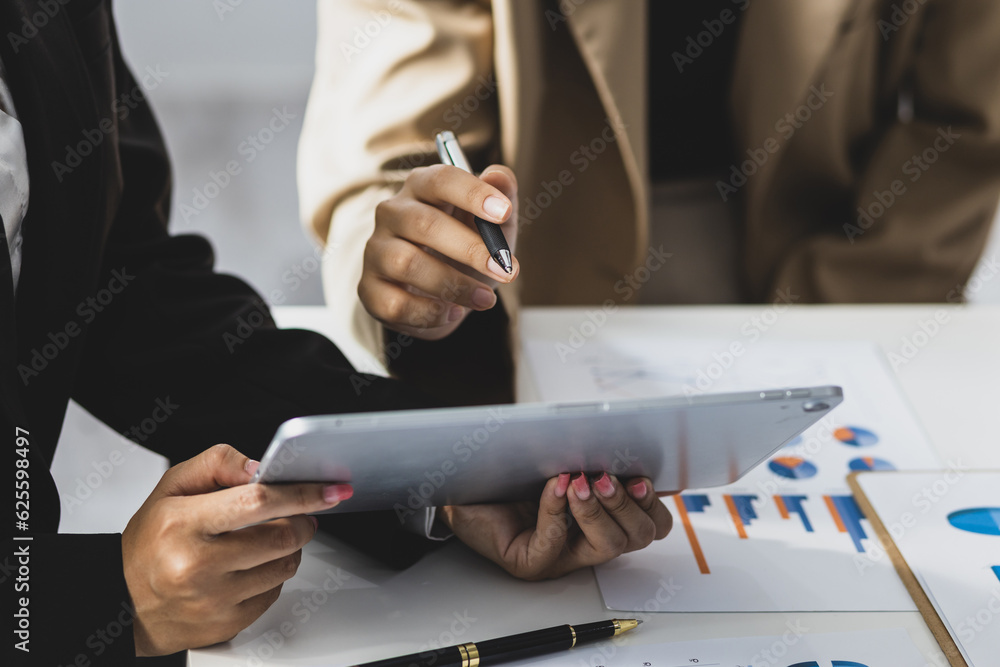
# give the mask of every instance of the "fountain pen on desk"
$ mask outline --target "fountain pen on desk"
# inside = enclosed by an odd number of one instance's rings
[[[572,648],[578,644],[616,636],[638,626],[642,620],[609,620],[573,626],[565,625],[474,643],[470,643],[367,663],[356,667],[477,667],[497,664]]]

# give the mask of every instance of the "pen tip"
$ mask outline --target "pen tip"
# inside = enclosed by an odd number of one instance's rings
[[[499,264],[507,274],[512,273],[513,268],[511,254],[509,250],[498,250],[496,258]]]

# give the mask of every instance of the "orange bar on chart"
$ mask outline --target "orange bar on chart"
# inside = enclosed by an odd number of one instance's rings
[[[711,574],[705,558],[703,552],[692,525],[685,505],[681,495],[679,494],[674,496],[675,504],[677,508],[677,513],[680,518],[691,547],[693,554],[701,574]]]
[[[726,504],[731,516],[738,535],[742,539],[747,539],[748,537],[744,527],[743,520],[738,511],[731,495],[726,495],[724,496]]]
[[[829,511],[836,524],[838,531],[842,533],[848,532],[838,511],[831,497],[829,496],[824,496],[824,500]]]
[[[786,519],[786,520],[790,518],[786,505],[783,498],[778,495],[773,496],[777,508],[782,519]]]

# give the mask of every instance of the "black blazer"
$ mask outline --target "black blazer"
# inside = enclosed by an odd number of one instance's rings
[[[27,147],[31,196],[24,227],[23,265],[15,304],[6,241],[0,233],[0,446],[7,450],[5,481],[28,474],[19,508],[9,494],[5,511],[25,511],[27,531],[17,527],[18,516],[7,515],[12,534],[32,541],[11,541],[0,574],[14,614],[23,596],[29,608],[30,653],[12,651],[19,665],[128,665],[133,661],[130,602],[122,571],[120,535],[58,535],[59,497],[48,471],[70,397],[119,432],[179,462],[223,441],[249,455],[259,458],[279,423],[297,415],[423,406],[426,400],[397,382],[357,374],[332,342],[310,331],[277,331],[262,299],[240,279],[214,273],[211,245],[198,236],[169,236],[167,229],[170,189],[170,165],[155,121],[139,85],[122,60],[107,0],[0,0],[0,51]],[[412,553],[414,545],[391,516],[366,514],[329,520],[331,526],[389,555]],[[176,406],[166,419],[158,401]],[[31,573],[27,582],[17,578],[21,564]],[[493,331],[505,329],[501,320],[486,324]],[[487,317],[502,318],[502,307]]]

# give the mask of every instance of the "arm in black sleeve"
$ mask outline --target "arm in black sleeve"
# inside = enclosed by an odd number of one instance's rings
[[[223,441],[258,460],[279,425],[286,420],[301,415],[426,407],[428,400],[398,382],[357,373],[331,341],[311,331],[277,330],[264,301],[243,280],[215,273],[211,248],[204,239],[194,236],[169,236],[167,230],[170,177],[166,151],[149,108],[143,100],[119,123],[118,140],[123,185],[121,201],[106,241],[102,271],[105,281],[116,277],[123,288],[90,325],[73,398],[112,428],[176,462],[195,455]],[[418,556],[421,550],[392,513],[373,513],[354,517],[324,519],[324,525],[359,548],[400,565]],[[119,89],[137,89],[133,78],[116,53],[116,84]]]
[[[365,411],[425,406],[426,400],[397,382],[356,373],[338,349],[324,337],[310,332],[277,330],[264,302],[249,286],[237,278],[214,273],[212,249],[203,238],[167,235],[170,183],[169,164],[156,123],[144,100],[119,121],[118,142],[123,183],[121,198],[105,244],[102,274],[107,282],[116,277],[123,286],[110,305],[92,317],[73,397],[95,415],[119,431],[175,461],[188,458],[219,442],[228,442],[250,456],[259,456],[281,421],[306,414]],[[137,89],[133,78],[116,53],[116,88]]]

